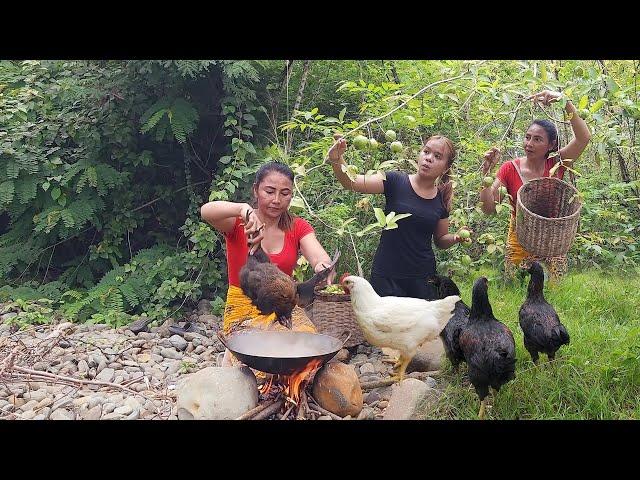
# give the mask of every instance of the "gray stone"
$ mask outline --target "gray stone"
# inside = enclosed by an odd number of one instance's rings
[[[204,324],[207,328],[212,329],[216,331],[219,329],[222,322],[220,318],[214,315],[209,315],[205,314],[198,317],[198,322]]]
[[[103,413],[108,414],[112,412],[113,412],[116,407],[116,404],[114,403],[108,402],[103,404],[102,409]]]
[[[63,397],[52,405],[52,409],[55,410],[59,408],[62,408],[72,404],[72,398],[68,397]]]
[[[420,413],[419,408],[426,399],[436,402],[440,392],[436,390],[428,387],[426,383],[413,378],[406,378],[399,384],[392,385],[392,395],[383,417],[384,420],[395,420],[418,419]]]
[[[75,413],[65,409],[59,409],[57,410],[56,410],[52,413],[51,414],[49,418],[52,420],[75,420]]]
[[[97,405],[90,409],[82,409],[80,412],[80,417],[84,420],[100,420],[102,413],[102,405]]]
[[[86,373],[89,371],[89,367],[87,362],[84,360],[80,360],[78,363],[78,372],[81,373]]]
[[[28,401],[19,408],[23,411],[27,411],[32,410],[37,406],[38,402],[39,401],[34,400],[30,400]]]
[[[213,420],[234,419],[257,405],[259,395],[256,378],[248,367],[209,367],[192,374],[186,375],[176,388],[177,398],[177,414],[180,419],[209,419]]]
[[[29,410],[21,414],[21,418],[26,420],[30,420],[34,418],[37,414],[38,413],[32,410]]]
[[[128,415],[127,414],[126,420],[136,420],[138,419],[140,415],[140,411],[137,409],[136,408],[133,412]]]
[[[381,395],[375,390],[368,393],[364,396],[364,403],[369,404],[369,405],[375,402],[377,402],[381,400]]]
[[[109,368],[105,368],[94,378],[99,381],[110,382],[113,380],[115,373],[114,369]]]
[[[48,396],[48,393],[46,389],[38,389],[24,394],[24,398],[28,400],[35,400],[39,402]]]
[[[39,361],[41,362],[37,362],[33,365],[33,369],[35,370],[42,371],[46,371],[49,367],[50,366],[47,362]]]
[[[124,418],[123,415],[113,412],[114,413],[110,413],[103,415],[101,419],[104,420],[120,420]]]
[[[198,303],[197,308],[197,312],[202,315],[209,315],[211,312],[211,301],[207,299],[201,299]]]
[[[182,353],[176,351],[175,349],[171,348],[163,348],[160,353],[163,357],[168,358],[179,360],[182,358]]]
[[[128,405],[123,405],[119,407],[117,407],[113,412],[125,416],[130,414],[134,410]]]
[[[51,405],[55,402],[54,401],[52,397],[45,397],[40,401],[34,409],[39,409],[50,406]]]
[[[40,413],[33,417],[33,420],[44,420],[46,419],[46,415],[44,413]]]
[[[376,373],[376,369],[372,363],[364,363],[364,364],[360,366],[360,374],[371,374]]]
[[[188,343],[186,339],[178,335],[174,335],[169,338],[169,341],[173,347],[180,351],[182,351],[186,349],[188,345]]]
[[[13,318],[17,317],[18,314],[14,312],[8,312],[10,313],[6,313],[0,316],[0,320],[1,322],[5,322]]]
[[[444,347],[441,339],[439,337],[430,342],[426,342],[418,348],[418,351],[409,364],[405,373],[409,373],[417,371],[421,372],[425,372],[437,370],[441,367],[444,351]]]
[[[165,357],[164,357],[161,355],[155,353],[151,353],[153,354],[150,354],[150,359],[154,361],[155,363],[159,363],[163,362]]]

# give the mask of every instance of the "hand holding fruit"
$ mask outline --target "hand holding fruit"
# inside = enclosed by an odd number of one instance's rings
[[[471,244],[472,243],[471,236],[472,231],[468,228],[469,227],[464,226],[455,234],[454,235],[454,240],[455,242],[463,244],[467,246]]]
[[[493,147],[484,154],[483,159],[482,169],[483,175],[487,175],[493,168],[499,160],[501,155],[500,151],[497,147]]]
[[[563,93],[549,90],[544,90],[528,97],[526,99],[533,99],[534,102],[540,103],[546,106],[553,102],[559,101]]]
[[[329,161],[332,163],[336,163],[341,161],[343,155],[346,150],[347,144],[346,140],[339,134],[335,134],[334,137],[336,143],[329,149],[328,154]]]

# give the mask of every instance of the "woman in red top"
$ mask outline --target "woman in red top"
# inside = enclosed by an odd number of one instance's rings
[[[293,173],[287,165],[275,162],[264,164],[258,171],[253,186],[254,204],[219,201],[209,202],[201,207],[201,218],[225,235],[229,287],[223,321],[223,331],[228,333],[232,327],[238,324],[255,328],[269,328],[278,329],[281,325],[273,323],[273,315],[262,315],[240,289],[239,272],[246,262],[250,246],[252,254],[260,245],[272,262],[288,275],[292,275],[300,251],[317,273],[332,262],[329,256],[316,238],[314,230],[308,222],[301,218],[292,216],[288,211],[293,192]],[[293,330],[316,331],[302,309],[295,307],[293,314]],[[328,278],[329,283],[335,275],[333,271]],[[257,232],[256,236],[250,239],[247,238]],[[249,221],[244,222],[248,213]]]
[[[528,128],[523,142],[525,156],[503,163],[497,172],[495,182],[489,187],[484,187],[480,194],[484,214],[495,214],[495,203],[500,201],[499,187],[504,186],[511,197],[510,202],[513,208],[510,220],[505,262],[506,273],[512,275],[518,266],[525,266],[533,259],[542,260],[547,264],[554,276],[564,273],[567,265],[566,257],[536,258],[528,252],[518,243],[515,231],[515,211],[518,189],[526,182],[537,178],[546,177],[557,160],[549,155],[558,149],[558,135],[554,124],[547,120],[535,120]],[[591,137],[589,129],[584,120],[579,117],[575,108],[571,102],[567,101],[565,109],[569,116],[574,138],[559,151],[559,155],[565,165],[569,166],[577,159],[587,146]],[[498,161],[500,157],[500,150],[495,147],[485,153],[482,167],[483,175],[487,175]],[[545,90],[528,97],[534,101],[547,105],[561,99],[562,93]],[[554,173],[559,178],[563,178],[565,169],[561,167]]]

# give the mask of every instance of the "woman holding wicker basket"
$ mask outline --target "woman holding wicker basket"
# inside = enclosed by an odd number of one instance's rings
[[[553,176],[562,179],[566,170],[565,166],[571,167],[573,162],[580,156],[590,141],[591,134],[585,121],[580,118],[574,105],[567,99],[565,109],[570,119],[573,137],[569,143],[558,151],[558,133],[554,124],[548,120],[534,120],[526,131],[523,143],[525,156],[504,162],[500,167],[492,184],[482,189],[480,196],[483,212],[488,215],[496,213],[495,205],[504,198],[504,186],[509,196],[512,209],[506,248],[505,269],[507,275],[513,276],[517,267],[527,267],[533,259],[543,261],[549,269],[552,277],[557,277],[565,273],[567,268],[566,255],[540,258],[526,251],[518,241],[516,234],[516,208],[518,191],[523,184],[535,179]],[[527,98],[546,106],[558,101],[562,98],[562,93],[548,90],[543,90]],[[500,150],[496,146],[484,154],[482,168],[483,176],[488,175],[500,158]],[[557,157],[562,160],[562,166],[553,167],[559,161]]]

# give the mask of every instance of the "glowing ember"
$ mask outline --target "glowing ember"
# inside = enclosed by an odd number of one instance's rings
[[[268,381],[259,387],[259,393],[263,395],[267,395],[271,389],[274,380],[274,376],[270,374]]]

